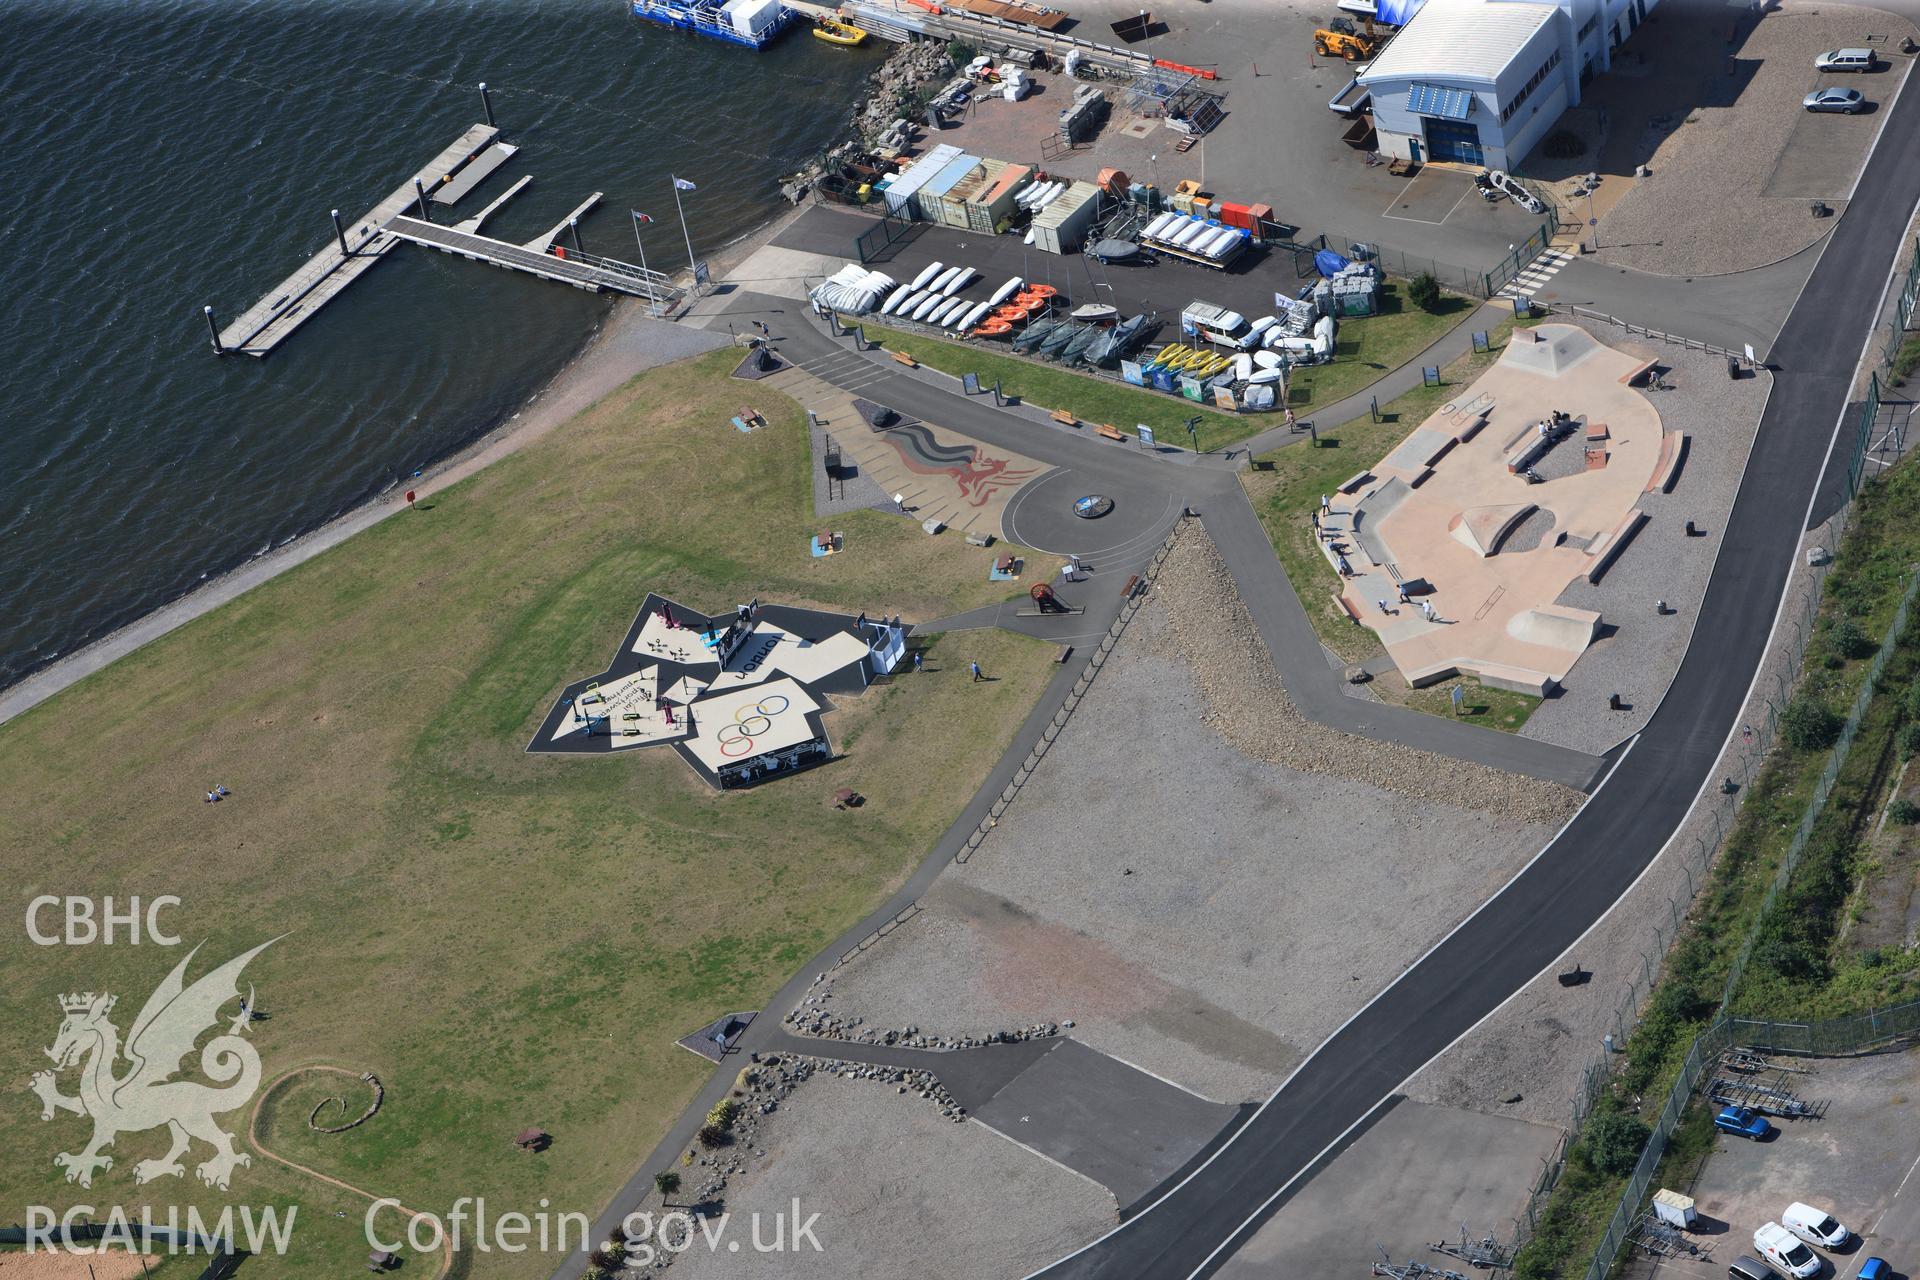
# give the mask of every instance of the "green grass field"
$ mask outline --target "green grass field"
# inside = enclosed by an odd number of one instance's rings
[[[1481,684],[1477,679],[1466,677],[1451,679],[1409,691],[1400,700],[1405,706],[1434,715],[1455,718],[1475,726],[1516,733],[1540,704],[1541,698]],[[1457,713],[1452,704],[1452,691],[1456,686],[1462,690],[1462,703]]]
[[[992,553],[871,511],[834,518],[848,549],[811,559],[809,449],[799,406],[756,392],[771,426],[746,436],[727,425],[741,398],[728,350],[647,373],[537,444],[125,658],[0,730],[0,837],[16,888],[15,942],[4,950],[6,1070],[17,1085],[46,1064],[68,990],[113,990],[121,1032],[184,947],[28,947],[17,933],[27,900],[42,893],[183,898],[168,924],[202,950],[193,974],[285,933],[246,973],[268,1018],[252,1029],[268,1078],[304,1062],[376,1072],[387,1103],[370,1123],[339,1136],[311,1132],[307,1111],[333,1093],[356,1115],[364,1092],[351,1078],[308,1076],[277,1092],[262,1118],[272,1149],[365,1191],[443,1215],[458,1197],[486,1195],[492,1210],[597,1212],[663,1133],[709,1069],[672,1041],[722,1012],[756,1008],[805,960],[899,884],[973,792],[1052,672],[1049,647],[994,631],[937,637],[926,671],[842,700],[826,721],[844,760],[740,794],[713,793],[666,748],[587,758],[525,754],[523,747],[563,683],[602,670],[650,587],[710,612],[750,597],[927,618],[1007,597],[985,578]],[[351,1274],[364,1258],[361,1197],[255,1157],[225,1195],[175,1177],[135,1187],[131,1166],[164,1150],[164,1133],[122,1134],[113,1168],[86,1190],[62,1181],[51,1159],[86,1142],[87,1122],[70,1114],[43,1125],[36,1100],[18,1087],[0,1114],[0,1198],[20,1206],[300,1206],[292,1253],[248,1268],[295,1277]],[[469,1260],[477,1274],[545,1276],[557,1259],[490,1253]],[[531,1125],[555,1136],[544,1155],[520,1153],[510,1139]],[[844,785],[869,797],[859,811],[836,811],[829,796]],[[963,677],[970,658],[999,678],[976,686]],[[406,1274],[429,1280],[434,1260],[413,1259]],[[219,806],[201,799],[218,782],[234,793]],[[246,1112],[221,1120],[245,1140]]]
[[[868,322],[865,328],[889,349],[906,353],[922,363],[955,376],[977,372],[984,387],[1000,380],[1005,394],[1048,409],[1065,409],[1086,422],[1108,423],[1130,433],[1137,422],[1153,427],[1160,442],[1184,446],[1190,443],[1183,422],[1198,413],[1198,445],[1203,450],[1221,449],[1277,424],[1275,414],[1228,414],[1161,393],[1137,389],[1120,382],[1069,370],[1043,361],[1007,354],[1003,344],[949,342]],[[1389,371],[1403,365],[1474,311],[1472,300],[1444,294],[1441,310],[1432,314],[1406,304],[1403,283],[1389,281],[1384,290],[1380,315],[1343,321],[1338,328],[1334,360],[1328,364],[1295,370],[1289,389],[1289,403],[1298,410],[1330,404],[1364,389]],[[1152,351],[1176,339],[1177,322],[1146,348]]]

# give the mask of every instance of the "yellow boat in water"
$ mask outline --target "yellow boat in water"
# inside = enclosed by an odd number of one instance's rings
[[[813,29],[813,35],[817,38],[830,43],[849,47],[858,45],[866,38],[867,32],[863,29],[845,22],[827,18],[819,18]]]

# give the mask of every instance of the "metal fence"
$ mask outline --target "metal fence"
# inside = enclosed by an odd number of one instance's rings
[[[1898,295],[1896,329],[1903,330],[1910,328],[1916,304],[1920,299],[1920,238],[1916,238],[1914,253]]]
[[[1920,1036],[1920,1000],[1843,1018],[1810,1022],[1787,1022],[1771,1019],[1729,1017],[1733,1042],[1741,1047],[1769,1053],[1835,1057],[1876,1050],[1906,1039]]]
[[[1694,1042],[1654,1123],[1649,1141],[1586,1268],[1586,1280],[1604,1280],[1638,1217],[1659,1163],[1704,1074],[1723,1050],[1734,1044],[1796,1052],[1836,1052],[1835,1045],[1881,1043],[1920,1027],[1920,1004],[1819,1024],[1771,1023],[1759,1020],[1730,1018],[1726,1011],[1749,962],[1760,929],[1796,870],[1886,666],[1906,630],[1916,594],[1920,592],[1920,572],[1910,581],[1857,695],[1777,871],[1747,929],[1731,966],[1716,1020]],[[1809,593],[1810,606],[1804,623],[1798,623],[1792,667],[1797,671],[1820,599],[1818,591]],[[1648,992],[1657,968],[1652,958],[1642,952]],[[1779,708],[1768,698],[1767,736],[1770,740]],[[1718,847],[1727,829],[1718,816],[1727,803],[1715,808]],[[1749,1040],[1734,1033],[1741,1028],[1757,1028]],[[1676,907],[1672,934],[1665,935],[1669,944],[1681,918]],[[1797,1038],[1806,1048],[1790,1048]],[[1690,861],[1688,883],[1695,884]]]
[[[1633,323],[1594,309],[1577,305],[1534,302],[1536,307],[1543,307],[1550,313],[1560,313],[1608,324],[1621,329],[1625,334],[1676,344],[1686,349],[1746,361],[1746,354],[1700,340],[1674,334]]]
[[[1407,279],[1431,273],[1442,286],[1487,300],[1530,265],[1545,250],[1553,235],[1551,223],[1544,223],[1491,269],[1470,268],[1410,253],[1373,241],[1334,232],[1314,233],[1295,228],[1290,235],[1269,238],[1269,243],[1279,250],[1293,251],[1297,278],[1317,277],[1312,255],[1328,247],[1347,256],[1372,260],[1387,275]]]
[[[915,236],[929,225],[910,218],[902,217],[888,209],[872,226],[857,237],[855,243],[856,253],[862,265],[874,261],[900,241]]]

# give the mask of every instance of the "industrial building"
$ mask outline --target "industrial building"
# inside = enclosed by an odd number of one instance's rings
[[[1579,104],[1586,81],[1610,68],[1612,53],[1636,28],[1658,0],[1426,0],[1358,79],[1370,92],[1380,152],[1415,162],[1452,162],[1501,169],[1515,169],[1569,107]]]

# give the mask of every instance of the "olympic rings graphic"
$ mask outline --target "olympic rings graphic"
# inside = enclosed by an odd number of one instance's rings
[[[738,739],[728,740],[723,739],[719,740],[719,747],[721,755],[726,758],[735,758],[747,754],[753,749],[754,743],[752,738],[744,737]]]
[[[747,720],[738,722],[737,727],[750,739],[766,734],[771,730],[772,724],[771,719],[762,715],[750,716]],[[761,728],[756,730],[746,727],[756,721],[761,724]]]
[[[790,700],[786,695],[774,694],[761,699],[755,706],[755,711],[762,716],[768,716],[777,715],[787,710],[790,705]],[[781,704],[774,708],[767,708],[766,703],[776,700]]]

